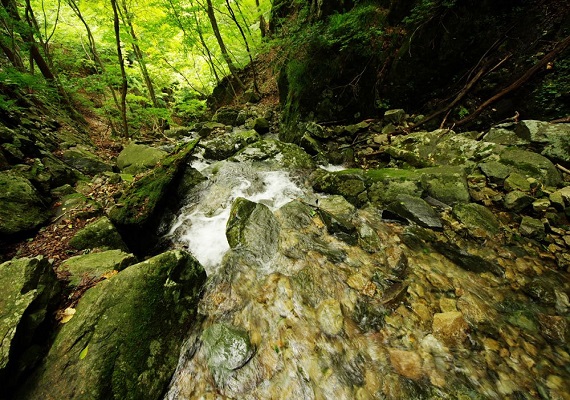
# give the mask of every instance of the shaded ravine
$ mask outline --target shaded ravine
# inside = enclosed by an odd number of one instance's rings
[[[570,357],[564,340],[558,340],[551,310],[568,311],[566,279],[557,279],[554,263],[528,249],[503,247],[499,241],[489,241],[483,246],[457,237],[450,243],[449,234],[384,221],[381,210],[371,207],[356,209],[340,196],[321,196],[294,184],[294,173],[271,170],[272,163],[232,163],[223,161],[203,169],[210,179],[194,190],[171,231],[176,246],[186,246],[205,265],[209,280],[199,310],[204,320],[192,329],[182,351],[178,366],[166,399],[219,398],[285,399],[462,398],[566,398]],[[440,253],[454,245],[469,252],[494,269],[479,273],[465,270]],[[536,276],[537,288],[544,286],[554,296],[548,308],[528,301],[519,291],[527,275]],[[238,231],[225,232],[227,219]],[[552,288],[553,282],[562,288]]]

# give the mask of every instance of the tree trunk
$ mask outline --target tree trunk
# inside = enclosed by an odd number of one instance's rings
[[[216,18],[214,12],[213,6],[211,0],[206,0],[207,7],[206,11],[219,46],[223,57],[232,75],[237,82],[240,87],[245,90],[245,86],[239,77],[237,68],[235,66],[228,52],[218,27]]]
[[[122,80],[121,87],[121,93],[120,110],[122,121],[122,128],[124,137],[129,137],[129,132],[127,118],[126,102],[127,88],[127,80],[126,73],[124,65],[124,59],[121,48],[120,33],[120,26],[118,10],[116,0],[111,0],[113,12],[114,30],[116,42],[118,59],[120,67]]]

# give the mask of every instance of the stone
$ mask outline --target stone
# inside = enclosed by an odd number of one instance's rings
[[[186,126],[179,126],[175,127],[171,127],[171,128],[164,131],[164,135],[170,138],[178,139],[189,136],[192,134],[192,130],[190,127]]]
[[[510,191],[517,190],[524,192],[529,192],[531,189],[531,184],[526,177],[516,172],[512,172],[504,181],[504,187],[506,191]]]
[[[551,160],[570,167],[570,124],[566,123],[552,124],[547,122],[531,120],[524,120],[519,122],[515,129],[515,133],[520,137],[530,141],[533,145],[538,145],[541,149],[540,153]]]
[[[470,253],[467,249],[463,248],[451,243],[440,241],[436,241],[431,245],[440,253],[452,261],[465,270],[477,273],[481,273],[490,272],[498,276],[503,276],[503,269],[497,264],[489,261],[475,254]]]
[[[327,229],[328,233],[351,245],[355,245],[358,240],[357,230],[354,224],[349,219],[339,215],[335,215],[321,208],[317,208],[317,212]]]
[[[541,329],[541,334],[550,342],[554,344],[564,344],[568,343],[570,332],[568,322],[564,317],[560,316],[556,316],[539,313],[538,315],[538,319]]]
[[[387,110],[384,114],[384,120],[389,123],[393,123],[393,124],[397,125],[403,122],[405,118],[406,114],[405,110],[401,109],[393,109],[391,110]]]
[[[117,158],[117,165],[121,172],[135,175],[152,169],[169,154],[162,150],[150,146],[138,144],[131,142],[121,151]]]
[[[249,145],[240,151],[228,160],[236,162],[253,161],[261,161],[272,162],[277,166],[282,168],[294,170],[303,169],[314,169],[315,163],[311,156],[304,151],[301,147],[292,143],[287,143],[272,139],[263,139]]]
[[[390,203],[387,207],[387,210],[393,212],[402,217],[414,222],[423,227],[439,230],[443,227],[440,218],[430,205],[422,199],[417,197],[406,195],[399,195],[394,202]]]
[[[223,107],[218,109],[212,118],[212,121],[215,122],[226,125],[234,126],[238,117],[239,110],[227,107]]]
[[[79,301],[74,315],[58,332],[46,358],[22,388],[16,397],[20,399],[61,399],[82,397],[92,399],[157,399],[163,396],[177,364],[181,347],[189,329],[196,319],[198,303],[206,275],[200,264],[188,253],[176,250],[164,253],[132,266],[89,289]]]
[[[451,311],[447,312],[434,314],[432,326],[433,335],[444,343],[450,347],[456,347],[462,344],[467,338],[468,325],[464,318],[462,313],[457,311]]]
[[[206,329],[202,334],[202,340],[204,343],[208,365],[215,372],[231,371],[242,367],[248,362],[253,354],[253,348],[250,341],[249,335],[245,331],[228,324],[216,323]]]
[[[60,287],[51,264],[44,258],[40,256],[33,258],[24,258],[16,259],[0,264],[0,289],[2,294],[0,298],[0,335],[1,339],[0,354],[0,380],[3,384],[3,392],[10,388],[21,374],[29,371],[39,360],[44,350],[42,341],[47,339],[46,331],[47,317],[54,312],[60,292]]]
[[[350,169],[341,171],[325,173],[317,178],[313,183],[313,187],[315,190],[329,194],[340,195],[352,204],[358,206],[364,203],[363,198],[366,194],[366,183],[361,170],[354,170]]]
[[[553,207],[557,209],[559,211],[563,211],[565,207],[565,200],[563,194],[563,190],[567,189],[570,193],[570,189],[563,188],[563,189],[553,192],[549,195],[549,199]]]
[[[268,133],[270,130],[270,124],[268,120],[262,117],[261,117],[254,119],[253,125],[253,129],[258,133],[262,135]]]
[[[523,216],[522,220],[519,227],[519,231],[523,236],[533,238],[539,239],[543,239],[545,235],[545,230],[544,223],[537,219],[527,216]]]
[[[488,133],[483,136],[483,140],[494,143],[511,146],[518,146],[525,145],[530,142],[518,136],[512,129],[513,127],[511,123],[507,125],[499,125],[491,128]]]
[[[203,143],[202,144],[205,150],[204,155],[205,158],[215,160],[223,160],[228,158],[235,154],[247,146],[260,140],[259,134],[254,130],[240,130],[231,133],[222,135]]]
[[[422,169],[418,171],[422,177],[422,187],[428,195],[448,205],[452,205],[456,203],[464,203],[469,202],[470,198],[465,172],[463,168],[459,167],[435,167]]]
[[[2,172],[0,175],[0,236],[9,236],[24,233],[38,228],[50,219],[50,214],[34,186],[25,178],[17,174],[9,172]]]
[[[83,173],[89,175],[94,175],[108,171],[112,171],[112,166],[104,161],[99,157],[91,152],[89,148],[85,146],[75,146],[64,151],[63,158],[65,162]]]
[[[491,238],[499,233],[500,224],[493,213],[487,208],[485,206],[474,203],[470,203],[466,204],[458,204],[454,206],[452,211],[454,216],[475,236],[481,236]]]
[[[279,223],[267,205],[253,202],[244,198],[239,197],[234,202],[232,206],[226,227],[226,237],[231,248],[245,248],[261,261],[266,262],[270,260],[277,252],[280,228]]]
[[[504,199],[504,205],[506,209],[516,212],[521,212],[532,204],[534,200],[534,198],[524,193],[516,190],[508,193],[507,194]]]
[[[216,131],[225,130],[225,125],[221,123],[215,122],[207,122],[202,124],[199,128],[198,133],[201,138],[205,138],[209,136],[212,132]]]
[[[535,212],[541,213],[546,212],[549,207],[551,206],[551,202],[550,200],[546,198],[542,198],[537,200],[532,203],[532,207]]]
[[[97,252],[72,257],[64,261],[60,266],[60,271],[66,271],[70,273],[69,282],[72,287],[78,287],[83,281],[88,282],[92,282],[98,280],[105,274],[115,271],[120,271],[137,262],[133,254],[129,254],[119,250],[107,250],[109,251]]]
[[[525,176],[534,178],[540,181],[547,186],[556,186],[561,182],[561,178],[560,174],[552,162],[547,158],[539,154],[530,151],[513,149],[506,149],[500,155],[500,162],[515,169],[518,172]]]
[[[421,173],[416,170],[406,170],[389,168],[383,169],[374,169],[366,171],[365,175],[366,181],[371,183],[368,192],[368,198],[372,204],[385,205],[396,200],[396,197],[401,194],[405,194],[417,197],[421,197],[424,192],[421,183]]]
[[[129,251],[122,238],[117,230],[110,220],[106,217],[102,217],[97,220],[89,224],[75,234],[69,242],[70,247],[80,250],[98,248],[105,249],[117,249],[125,251]]]
[[[76,217],[87,219],[99,215],[101,209],[101,205],[93,200],[82,194],[77,192],[65,196],[61,198],[55,211],[55,217],[59,217],[63,215],[72,215]]]
[[[331,336],[339,334],[342,330],[344,321],[340,303],[335,299],[326,299],[319,304],[316,311],[320,329],[326,334]]]
[[[497,161],[489,161],[478,165],[481,170],[489,180],[490,182],[494,183],[503,184],[504,181],[511,172],[511,169]]]
[[[389,349],[390,362],[395,371],[399,374],[415,381],[420,380],[424,375],[422,368],[422,361],[420,356],[416,352],[396,349]]]

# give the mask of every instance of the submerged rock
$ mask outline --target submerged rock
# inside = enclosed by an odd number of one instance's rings
[[[92,399],[160,399],[176,366],[182,341],[196,317],[196,307],[206,275],[199,263],[190,254],[179,251],[170,251],[133,266],[88,290],[77,305],[75,316],[60,329],[44,362],[24,386],[17,397],[23,399],[55,398],[60,399],[82,397]]]
[[[458,204],[453,209],[453,214],[459,221],[465,225],[468,230],[476,237],[484,237],[491,238],[499,233],[500,224],[493,213],[487,208],[485,206],[473,203],[467,204]]]
[[[219,323],[211,326],[202,333],[202,338],[206,351],[209,368],[214,369],[214,373],[222,371],[229,371],[237,369],[243,366],[251,357],[253,353],[253,349],[248,334],[244,331],[227,324]]]
[[[0,264],[0,290],[2,294],[0,298],[0,335],[2,339],[0,349],[0,382],[4,383],[3,393],[6,394],[16,382],[22,373],[27,372],[38,362],[44,350],[39,346],[48,338],[44,337],[46,330],[45,324],[54,310],[60,291],[60,287],[51,265],[48,260],[42,257],[16,259]]]

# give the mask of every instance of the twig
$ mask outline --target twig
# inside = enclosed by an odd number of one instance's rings
[[[468,116],[455,123],[458,125],[462,125],[474,119],[486,108],[490,105],[514,90],[517,89],[533,76],[538,71],[541,69],[551,61],[560,53],[566,49],[570,44],[570,35],[556,45],[554,49],[543,58],[543,59],[528,70],[522,76],[478,107],[475,111]]]
[[[565,173],[570,174],[570,170],[569,170],[561,165],[560,164],[556,164],[556,167],[560,170]]]
[[[563,123],[570,122],[570,116],[568,116],[566,117],[550,121],[550,123],[554,123],[552,124],[559,123]]]

